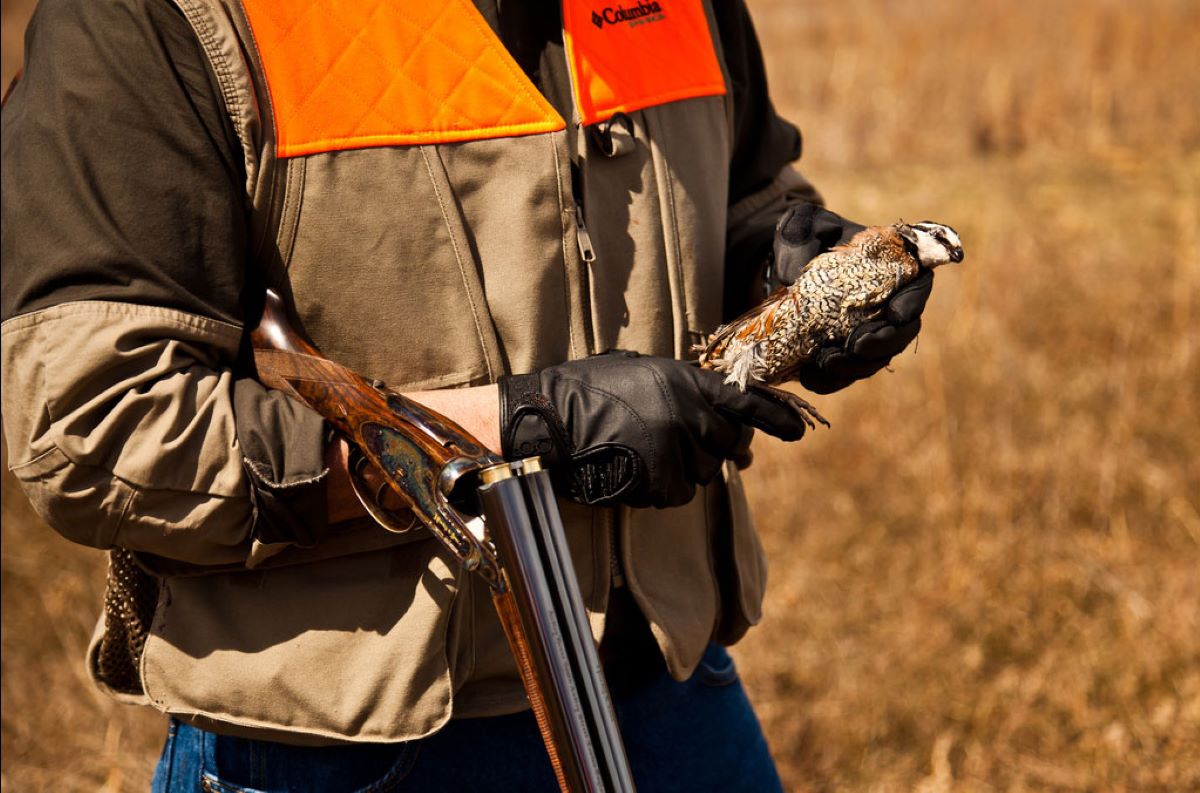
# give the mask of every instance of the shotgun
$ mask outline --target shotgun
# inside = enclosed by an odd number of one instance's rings
[[[330,360],[294,328],[286,301],[268,288],[262,318],[251,336],[258,377],[267,387],[280,390],[320,413],[350,444],[349,474],[355,492],[371,516],[387,531],[406,532],[412,524],[384,506],[381,491],[372,492],[364,473],[372,464],[389,486],[467,571],[480,575],[487,583],[562,793],[634,793],[633,781],[569,553],[551,483],[537,457],[508,463],[491,453],[453,421]]]

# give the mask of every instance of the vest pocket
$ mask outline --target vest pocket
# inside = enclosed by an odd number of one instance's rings
[[[438,730],[450,718],[451,660],[457,655],[459,638],[449,624],[464,574],[435,539],[429,539],[386,550],[257,572],[167,579],[143,654],[141,674],[146,694],[156,708],[169,713],[200,716],[248,731],[256,729],[296,733],[317,741],[391,742],[417,739]]]
[[[311,156],[305,161],[298,222],[291,251],[282,251],[288,264],[287,277],[304,328],[325,354],[371,378],[382,379],[398,391],[492,382],[504,371],[496,335],[480,281],[479,266],[466,239],[462,218],[440,158],[434,146],[356,150]]]

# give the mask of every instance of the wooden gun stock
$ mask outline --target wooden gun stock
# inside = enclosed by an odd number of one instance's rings
[[[467,570],[480,574],[489,583],[497,609],[562,793],[632,793],[634,787],[574,573],[548,475],[534,460],[509,464],[496,457],[453,421],[399,394],[387,390],[326,357],[293,327],[285,301],[268,289],[262,319],[251,336],[259,379],[268,387],[285,392],[320,414],[351,443],[352,454],[374,463],[390,486]],[[487,512],[488,534],[481,538],[471,531],[450,499],[466,492]],[[385,528],[395,530],[363,490],[350,471],[362,503]]]
[[[502,462],[453,421],[403,396],[368,382],[355,372],[323,356],[317,348],[294,329],[282,297],[268,289],[262,318],[251,336],[259,379],[268,387],[285,392],[319,413],[383,474],[388,483],[438,539],[448,547],[468,570],[481,572],[490,584],[498,581],[497,562],[490,548],[472,535],[458,511],[449,502],[450,496],[482,469]]]

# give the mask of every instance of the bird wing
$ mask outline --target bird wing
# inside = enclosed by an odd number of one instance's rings
[[[699,362],[706,368],[713,368],[713,362],[721,358],[729,344],[734,340],[765,339],[769,337],[775,325],[778,312],[787,301],[794,299],[787,287],[779,287],[760,304],[750,309],[732,321],[717,328],[700,350]]]

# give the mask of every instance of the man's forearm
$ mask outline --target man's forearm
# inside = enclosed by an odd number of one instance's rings
[[[467,388],[408,392],[405,396],[453,420],[491,451],[500,454],[499,406],[497,385],[492,384]]]
[[[448,389],[405,393],[407,397],[453,420],[482,443],[486,448],[500,454],[499,416],[497,386],[487,385],[460,389]],[[327,498],[329,523],[334,523],[365,517],[366,513],[353,491],[347,471],[348,443],[340,437],[336,437],[326,449],[326,463],[330,469]],[[382,484],[381,480],[372,480],[372,484]]]

